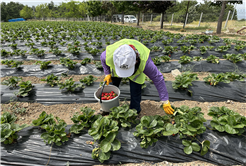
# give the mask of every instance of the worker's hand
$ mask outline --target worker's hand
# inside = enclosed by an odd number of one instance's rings
[[[170,104],[169,100],[165,101],[163,103],[163,108],[166,113],[171,115],[175,112],[174,111]]]
[[[108,86],[111,81],[112,83],[111,74],[109,74],[105,76],[104,81],[104,82],[107,81],[106,83]]]

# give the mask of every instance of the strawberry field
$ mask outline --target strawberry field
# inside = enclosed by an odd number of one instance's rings
[[[18,23],[2,23],[1,37],[1,104],[2,108],[1,125],[1,144],[2,162],[6,165],[16,164],[57,165],[92,165],[102,163],[110,164],[127,163],[140,163],[144,161],[157,163],[163,161],[180,163],[198,160],[221,165],[246,164],[245,134],[246,126],[245,110],[246,96],[246,42],[206,35],[190,35],[176,34],[164,31],[152,31],[139,28],[96,22],[20,22]],[[145,108],[142,104],[142,112],[139,117],[135,110],[129,109],[130,89],[127,79],[123,79],[120,87],[121,93],[119,97],[122,102],[120,106],[112,108],[108,116],[101,115],[97,101],[94,97],[94,93],[102,83],[104,75],[100,59],[100,55],[108,45],[125,38],[139,40],[151,50],[150,55],[154,63],[163,74],[169,95],[169,99],[175,110],[174,115],[166,115],[162,113],[152,113],[154,109],[160,110],[159,106]],[[152,81],[148,77],[142,87],[142,101],[160,102],[159,95]],[[58,116],[61,109],[48,110],[49,107],[60,105],[65,108],[71,104],[80,105],[79,111],[65,110],[64,116]],[[238,110],[227,107],[227,105],[217,106],[213,103],[219,102],[224,103],[229,101],[237,103]],[[26,103],[30,106],[39,103],[38,112],[25,111],[28,106],[24,107],[22,103]],[[181,73],[172,80],[165,77],[177,68]],[[186,104],[177,106],[184,101],[193,101],[197,103],[190,107]],[[209,103],[206,115],[200,106],[205,103]],[[112,92],[112,94],[104,94],[106,100],[118,95]],[[203,78],[199,79],[199,73],[205,73]],[[20,121],[24,116],[28,121]]]

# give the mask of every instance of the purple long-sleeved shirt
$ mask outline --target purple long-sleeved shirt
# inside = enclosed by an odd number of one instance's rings
[[[149,56],[148,60],[147,60],[145,68],[143,72],[146,75],[152,80],[158,91],[161,101],[165,101],[170,99],[169,98],[165,83],[163,76],[159,70],[158,70],[156,66],[153,62],[150,56]],[[110,74],[110,67],[106,65],[106,51],[104,51],[101,55],[100,60],[101,58],[101,63],[103,67],[105,75]]]

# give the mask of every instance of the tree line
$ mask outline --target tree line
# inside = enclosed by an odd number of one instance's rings
[[[81,18],[89,16],[94,17],[98,16],[101,22],[102,15],[107,16],[112,21],[113,14],[122,14],[122,22],[124,25],[124,14],[138,15],[140,19],[140,13],[160,13],[162,17],[160,18],[161,22],[161,28],[163,28],[163,20],[171,20],[171,14],[174,14],[173,21],[176,22],[185,22],[185,16],[189,13],[188,23],[195,21],[199,21],[201,12],[203,12],[202,22],[211,22],[218,21],[218,27],[224,21],[226,20],[227,14],[229,10],[234,11],[234,6],[233,4],[237,3],[242,4],[242,0],[236,1],[216,1],[218,0],[211,1],[205,0],[204,3],[199,3],[196,1],[180,1],[182,2],[174,1],[90,1],[92,0],[82,2],[78,1],[71,0],[68,2],[63,2],[58,5],[54,5],[53,1],[35,6],[30,7],[26,5],[26,6],[17,2],[12,2],[8,3],[2,2],[1,5],[1,21],[7,21],[13,18],[36,19],[40,19],[44,20],[49,17],[55,18],[65,18],[69,19],[73,18]],[[236,9],[233,18],[235,20],[237,20],[237,12]],[[137,25],[139,25],[139,18],[138,20]],[[217,33],[219,32],[217,28]]]

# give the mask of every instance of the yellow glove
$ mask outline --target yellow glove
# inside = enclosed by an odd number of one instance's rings
[[[169,100],[165,101],[163,103],[163,108],[166,113],[172,115],[174,111],[170,104]]]
[[[105,76],[104,81],[104,82],[107,81],[106,83],[108,86],[111,81],[112,83],[111,74],[109,74]]]

